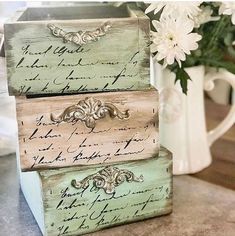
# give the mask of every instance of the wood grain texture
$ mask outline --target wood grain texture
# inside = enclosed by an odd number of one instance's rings
[[[158,130],[158,92],[154,89],[146,91],[118,92],[106,93],[93,93],[87,94],[28,99],[22,98],[17,98],[16,101],[19,136],[21,163],[21,168],[25,171],[44,168],[52,168],[69,166],[99,164],[104,163],[117,162],[126,160],[145,159],[149,158],[158,154],[159,149]],[[95,128],[87,128],[84,122],[78,121],[74,123],[68,122],[55,123],[51,119],[51,114],[58,116],[68,107],[78,104],[78,102],[85,99],[87,96],[105,103],[111,103],[122,112],[128,111],[130,117],[126,119],[112,118],[108,113],[104,118],[97,120]]]
[[[115,193],[108,195],[101,189],[95,189],[91,180],[89,187],[82,189],[75,189],[71,184],[71,179],[76,179],[80,180],[103,169],[105,166],[98,166],[65,168],[57,170],[49,170],[34,172],[39,174],[41,181],[41,185],[26,186],[26,191],[30,191],[31,187],[41,189],[44,203],[42,207],[46,228],[42,230],[43,234],[48,236],[63,235],[79,235],[90,232],[113,226],[167,214],[172,211],[172,157],[170,153],[162,148],[158,157],[152,158],[147,160],[127,162],[113,165],[120,170],[124,169],[132,172],[137,176],[143,175],[144,182],[124,182],[116,187]],[[20,175],[27,176],[29,172],[22,172]],[[26,185],[23,181],[20,185]]]
[[[102,91],[131,90],[136,90],[149,88],[150,84],[149,65],[149,18],[137,14],[139,10],[135,10],[135,14],[128,17],[118,18],[94,19],[66,20],[22,21],[9,23],[5,24],[5,45],[9,91],[10,95],[35,94],[53,94],[76,93]],[[67,32],[73,32],[91,30],[95,29],[105,22],[109,22],[111,26],[110,30],[98,41],[79,46],[72,43],[64,43],[62,39],[53,36],[47,26],[49,22],[63,29]],[[128,10],[132,12],[131,5]]]

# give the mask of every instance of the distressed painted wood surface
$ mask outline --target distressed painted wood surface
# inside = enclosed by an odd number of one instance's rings
[[[102,188],[96,188],[93,184],[92,179],[85,188],[77,189],[72,186],[71,181],[75,179],[80,181],[88,176],[93,174],[105,168],[105,166],[96,166],[72,168],[65,168],[57,170],[48,170],[35,172],[36,181],[39,173],[40,183],[36,185],[27,181],[27,187],[26,184],[27,176],[33,172],[22,172],[22,180],[21,185],[25,186],[24,192],[30,192],[30,187],[41,188],[41,194],[35,196],[34,200],[35,206],[32,202],[30,206],[35,215],[36,219],[40,219],[44,217],[44,222],[39,221],[39,225],[44,235],[56,236],[57,235],[79,235],[90,232],[99,230],[107,227],[145,219],[170,213],[172,210],[172,159],[171,154],[164,149],[162,149],[159,156],[147,160],[127,162],[114,165],[117,169],[130,171],[137,177],[143,176],[143,182],[129,182],[125,181],[115,188],[115,192],[111,194],[107,194]],[[36,206],[39,201],[40,196],[43,196],[43,205],[41,211],[35,211]]]
[[[154,89],[146,91],[142,91],[102,93],[95,93],[86,94],[27,99],[18,97],[16,100],[17,115],[19,132],[19,138],[21,162],[21,168],[26,171],[43,168],[52,168],[69,166],[99,164],[104,163],[117,162],[126,160],[145,159],[158,154],[159,148],[158,121],[158,92]],[[92,98],[103,103],[111,104],[124,114],[128,114],[127,118],[121,119],[114,115],[107,113],[105,117],[95,121],[95,128],[88,128],[85,122],[78,120],[67,122],[63,121],[59,123],[51,120],[51,113],[55,118],[62,114],[69,107],[72,115],[76,109],[70,107],[87,98]],[[91,119],[90,110],[95,114],[99,114],[99,107],[89,104],[84,107],[85,115],[82,113],[87,121]]]
[[[34,94],[53,94],[76,93],[102,91],[131,90],[139,90],[148,88],[150,86],[149,65],[149,20],[140,10],[128,8],[128,16],[119,18],[111,18],[101,19],[102,15],[97,19],[75,19],[70,15],[66,16],[63,12],[67,8],[60,8],[61,14],[65,20],[53,18],[53,14],[48,10],[48,14],[52,19],[44,20],[34,17],[37,12],[33,15],[30,9],[18,19],[22,21],[8,22],[5,26],[5,43],[9,92],[11,95]],[[68,32],[86,31],[95,29],[105,22],[109,22],[111,27],[104,37],[103,35],[99,41],[93,42],[80,46],[70,42],[64,43],[62,38],[54,37],[47,26],[49,22]],[[38,10],[43,13],[43,9]],[[66,21],[66,17],[70,19]]]

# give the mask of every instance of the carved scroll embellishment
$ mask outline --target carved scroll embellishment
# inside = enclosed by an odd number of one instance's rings
[[[129,118],[129,110],[124,111],[126,112],[121,112],[116,106],[111,103],[103,102],[100,101],[91,97],[92,98],[85,98],[85,100],[81,100],[75,105],[70,106],[64,110],[62,114],[57,117],[55,117],[52,113],[51,116],[51,120],[54,122],[59,123],[64,122],[71,123],[75,123],[80,120],[81,121],[85,123],[86,127],[91,128],[95,128],[96,124],[96,120],[99,120],[103,118],[104,118],[108,113],[111,118],[115,118],[116,117],[121,120]]]
[[[93,186],[99,189],[103,189],[104,190],[106,194],[111,194],[115,193],[115,188],[126,181],[129,183],[132,182],[143,182],[144,180],[143,176],[141,174],[140,177],[136,177],[133,172],[124,169],[120,169],[116,167],[110,166],[108,166],[94,174],[88,176],[82,180],[80,181],[75,180],[75,179],[71,181],[71,184],[74,188],[81,189],[81,188],[86,189],[89,185],[90,180],[93,180]]]
[[[48,24],[47,26],[50,30],[53,35],[55,36],[63,39],[64,43],[71,42],[72,42],[78,45],[84,45],[90,42],[95,41],[97,41],[101,38],[99,37],[105,36],[107,31],[109,30],[111,26],[110,22],[107,22],[103,24],[98,28],[92,31],[80,31],[82,30],[75,32],[67,32],[62,29],[58,27],[53,24]]]

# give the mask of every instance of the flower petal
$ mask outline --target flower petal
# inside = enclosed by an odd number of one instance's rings
[[[158,46],[157,45],[153,43],[153,44],[150,45],[150,50],[153,54],[154,53],[158,51]]]
[[[153,20],[152,23],[154,27],[157,31],[161,28],[161,23],[158,21],[157,20]]]
[[[235,24],[235,14],[234,12],[231,19],[233,24],[234,26]]]
[[[147,8],[145,11],[145,14],[147,14],[152,11],[156,9],[157,6],[155,5],[157,4],[151,3]]]

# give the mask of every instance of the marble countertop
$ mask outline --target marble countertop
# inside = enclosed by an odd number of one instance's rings
[[[230,190],[198,179],[190,176],[178,176],[174,178],[174,204],[173,213],[170,215],[147,220],[140,222],[129,224],[108,229],[91,234],[89,236],[180,236],[235,236],[235,191]],[[16,167],[16,159],[14,154],[0,157],[0,235],[19,236],[41,236],[41,233],[25,200],[19,186],[19,182]]]

